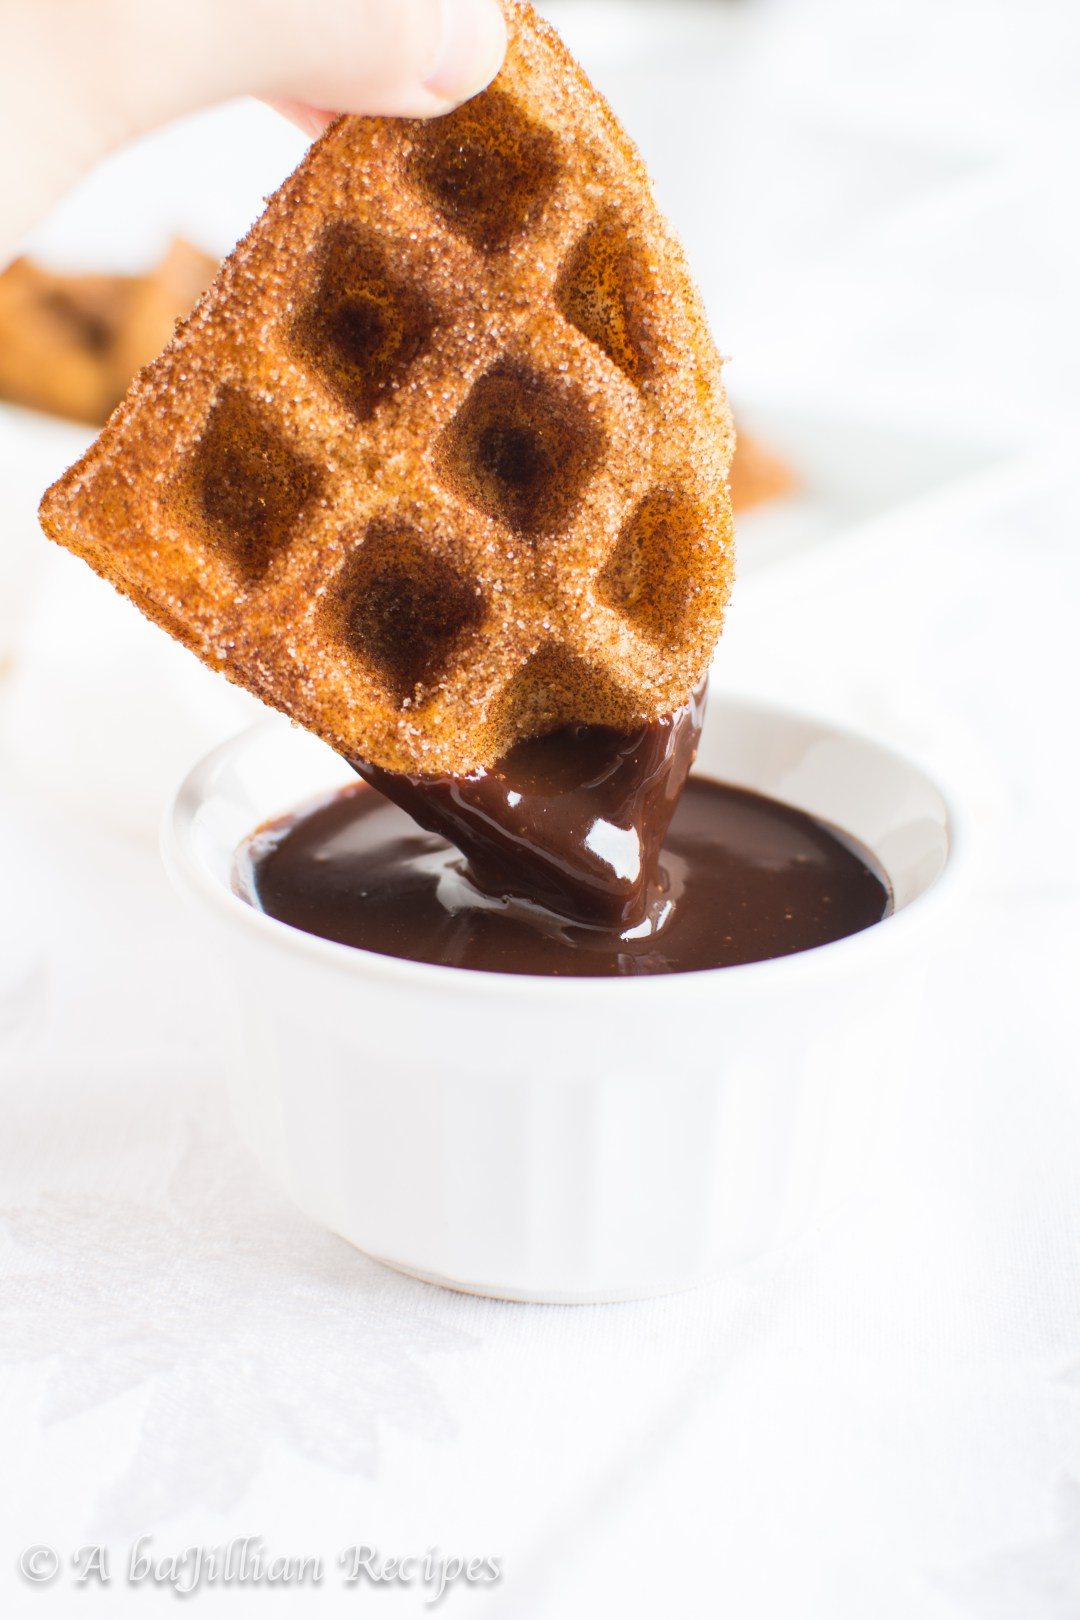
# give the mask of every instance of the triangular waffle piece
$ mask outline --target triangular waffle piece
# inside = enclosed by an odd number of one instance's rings
[[[161,358],[142,375],[91,451],[44,498],[41,518],[48,535],[75,551],[204,660],[323,737],[342,754],[394,770],[464,773],[493,761],[518,739],[571,721],[626,728],[677,709],[703,673],[720,629],[733,566],[727,477],[733,438],[716,354],[680,249],[659,214],[636,150],[554,33],[523,0],[507,0],[511,41],[505,69],[488,92],[433,123],[350,117],[337,121],[280,191]]]
[[[136,371],[155,358],[180,318],[188,314],[217,269],[217,262],[182,240],[176,240],[160,263],[146,274],[68,274],[47,269],[29,259],[19,258],[0,275],[0,396],[15,403],[100,426],[123,397]]]
[[[114,389],[110,360],[114,335],[130,295],[129,279],[97,274],[68,275],[52,272],[26,258],[17,259],[0,276],[0,397],[14,403],[75,420],[101,424],[124,391]]]

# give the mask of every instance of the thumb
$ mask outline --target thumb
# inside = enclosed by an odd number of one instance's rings
[[[141,1],[137,8],[138,26],[127,53],[133,73],[124,74],[128,90],[116,86],[136,125],[142,127],[192,107],[243,92],[350,112],[423,117],[442,113],[481,90],[499,71],[506,44],[505,22],[498,0],[191,0],[159,6]]]
[[[13,184],[0,201],[0,263],[5,252],[95,160],[124,140],[193,109],[244,93],[256,94],[296,112],[297,107],[422,117],[443,113],[483,88],[500,69],[507,33],[499,0],[94,0],[6,0],[7,38],[0,66],[0,148],[21,153]]]

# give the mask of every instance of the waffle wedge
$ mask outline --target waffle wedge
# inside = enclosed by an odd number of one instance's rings
[[[23,257],[0,274],[0,398],[53,414],[101,426],[123,397],[136,371],[155,358],[180,318],[188,314],[217,269],[215,260],[177,239],[157,266],[144,274],[68,274],[51,270]]]
[[[720,630],[733,564],[728,474],[733,439],[717,355],[680,249],[658,212],[638,153],[553,31],[524,0],[506,0],[511,40],[506,66],[490,90],[445,118],[430,122],[340,118],[276,195],[162,356],[140,377],[89,453],[47,493],[40,512],[47,535],[76,552],[202,659],[327,740],[338,752],[394,771],[465,773],[490,763],[519,739],[571,721],[627,728],[677,709],[703,673]]]
[[[123,316],[128,293],[127,280],[99,274],[63,275],[48,270],[24,257],[13,262],[0,276],[0,399],[75,420],[99,424],[105,421],[124,390],[114,391],[110,362],[114,334]]]

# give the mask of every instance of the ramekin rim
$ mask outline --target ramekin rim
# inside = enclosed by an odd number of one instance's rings
[[[167,806],[161,828],[161,855],[176,890],[204,901],[221,919],[247,931],[250,937],[355,976],[369,976],[426,991],[461,995],[511,996],[564,1001],[625,995],[627,984],[652,997],[699,995],[704,986],[759,990],[771,980],[843,971],[857,953],[896,947],[915,928],[925,928],[929,918],[956,892],[971,865],[971,829],[950,788],[943,785],[935,769],[858,729],[788,705],[737,694],[717,694],[722,704],[813,726],[825,733],[869,747],[922,777],[940,797],[945,812],[947,847],[944,867],[923,892],[875,925],[827,944],[762,961],[681,973],[617,977],[558,977],[460,968],[393,957],[311,935],[261,911],[209,869],[192,843],[196,808],[207,799],[207,781],[225,759],[270,731],[282,732],[281,720],[272,716],[244,728],[202,756],[183,778]]]

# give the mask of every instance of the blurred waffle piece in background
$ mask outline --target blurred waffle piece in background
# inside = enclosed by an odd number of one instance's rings
[[[0,395],[14,403],[92,423],[105,420],[113,397],[113,380],[109,359],[115,334],[121,322],[127,278],[99,275],[58,275],[25,258],[15,261],[0,277]]]
[[[173,335],[176,323],[187,315],[219,269],[217,260],[181,239],[175,239],[164,257],[151,273],[132,278],[125,314],[117,333],[114,354],[115,397],[109,409],[122,398],[135,374],[154,359]]]
[[[743,511],[790,494],[797,488],[799,481],[795,472],[785,461],[757,438],[740,429],[737,434],[737,444],[730,475],[730,485],[733,504],[736,511]]]
[[[183,240],[175,240],[157,267],[142,275],[59,273],[21,257],[0,275],[0,399],[95,426],[103,425],[138,370],[155,358],[215,274],[218,262]]]

